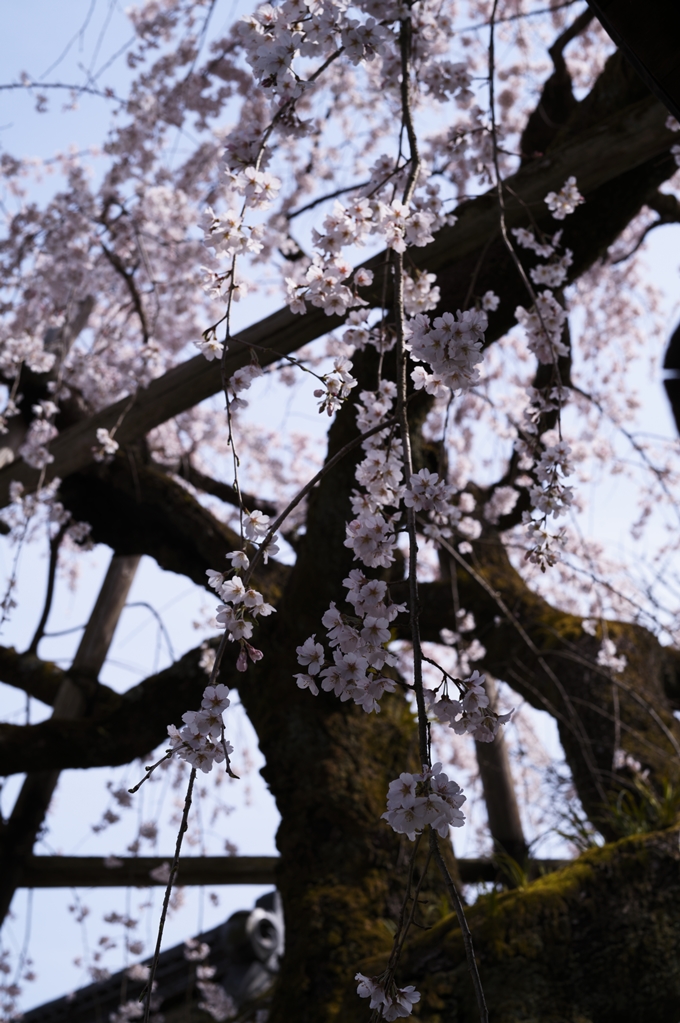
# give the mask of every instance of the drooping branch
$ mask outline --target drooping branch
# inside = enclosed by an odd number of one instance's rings
[[[43,635],[51,609],[53,600],[58,560],[60,546],[66,532],[67,524],[62,524],[55,536],[50,539],[50,553],[48,567],[48,575],[46,593],[43,611],[28,649],[28,653],[37,654],[38,647]]]
[[[114,269],[122,278],[129,292],[133,306],[139,319],[144,343],[148,343],[150,337],[142,301],[134,277],[134,267],[131,271],[126,267],[124,262],[118,254],[102,244],[102,249],[107,259]]]

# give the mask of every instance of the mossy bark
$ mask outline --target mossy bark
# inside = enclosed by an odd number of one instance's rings
[[[581,856],[574,864],[519,890],[481,897],[467,912],[492,1023],[638,1023],[648,1019],[660,1023],[676,1023],[680,1015],[680,869],[679,831],[674,830],[629,838]],[[461,934],[454,916],[448,916],[406,947],[402,963],[403,981],[416,984],[423,997],[413,1016],[429,1023],[474,1023],[478,1016],[467,972]],[[356,1007],[354,995],[348,990],[341,1018],[349,1023],[367,1018]],[[366,973],[376,973],[383,967],[379,958],[361,964]]]

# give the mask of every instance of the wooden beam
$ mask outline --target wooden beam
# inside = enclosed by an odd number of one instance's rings
[[[77,856],[33,856],[28,859],[22,873],[21,888],[165,886],[168,878],[163,879],[163,866],[169,868],[171,857],[141,857],[109,858]],[[177,884],[190,886],[236,884],[275,884],[275,873],[278,856],[214,856],[210,857],[187,857],[180,860]]]
[[[164,886],[167,882],[160,871],[171,861],[168,857],[134,857],[116,858],[61,856],[33,856],[27,858],[19,886],[27,888],[96,887],[133,887]],[[278,856],[212,856],[181,858],[177,883],[186,886],[248,884],[275,885]],[[465,883],[494,882],[500,875],[499,867],[492,859],[457,859],[461,880]],[[531,860],[529,864],[528,875],[533,877],[559,869],[568,864],[568,860]]]
[[[667,111],[651,96],[594,125],[540,159],[534,160],[506,180],[506,220],[509,227],[527,222],[527,208],[544,210],[543,199],[550,190],[559,190],[569,176],[576,175],[581,192],[585,195],[669,149],[676,137],[665,127]],[[125,398],[63,431],[49,446],[55,460],[47,467],[44,483],[57,476],[62,478],[89,465],[98,427],[111,429],[120,421],[115,437],[122,446],[148,433],[152,429],[221,390],[220,366],[199,355],[165,373],[131,398]],[[269,364],[339,326],[343,319],[310,307],[305,316],[294,315],[285,307],[233,337],[225,364],[228,376],[251,359],[248,344],[257,345],[261,365]],[[456,210],[457,224],[442,229],[428,247],[408,250],[413,265],[436,273],[477,251],[482,241],[498,231],[497,195],[493,189],[476,199],[467,201]],[[35,489],[42,474],[20,461],[0,469],[0,508],[8,504],[10,481],[20,481],[28,491]],[[375,271],[373,300],[379,305],[385,253],[381,253],[364,263]]]

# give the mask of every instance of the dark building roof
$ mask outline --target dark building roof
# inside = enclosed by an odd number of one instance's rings
[[[234,1008],[263,1002],[277,972],[284,939],[283,920],[279,894],[272,892],[258,899],[254,909],[236,912],[223,924],[198,936],[191,943],[195,959],[187,959],[187,946],[182,944],[161,953],[156,974],[157,985],[154,996],[154,1014],[161,1013],[165,1023],[230,1019],[229,1004]],[[104,980],[87,986],[70,995],[45,1004],[24,1014],[21,1023],[109,1023],[113,1020],[135,1016],[119,1016],[120,1007],[128,1003],[136,1003],[145,985],[143,979],[134,979],[128,971],[122,971]],[[202,982],[199,967],[214,967],[214,974]],[[208,1001],[216,1008],[213,1014],[200,1008]],[[209,946],[207,955],[201,945]]]

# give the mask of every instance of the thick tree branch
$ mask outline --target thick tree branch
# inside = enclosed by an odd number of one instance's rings
[[[37,725],[23,726],[0,724],[0,775],[52,769],[59,770],[124,764],[148,754],[167,738],[167,725],[174,721],[178,723],[186,709],[199,703],[208,678],[200,663],[202,649],[198,648],[189,652],[168,668],[148,678],[121,695],[101,686],[95,690],[85,718],[69,721],[50,719]],[[226,660],[220,678],[233,688],[239,683],[234,669]]]
[[[508,856],[521,865],[528,857],[528,848],[524,835],[503,730],[501,727],[492,743],[475,742],[475,749],[486,806],[490,832],[497,852]],[[491,709],[497,713],[497,686],[492,677],[487,676],[486,689],[489,696]]]
[[[20,689],[30,696],[39,700],[48,706],[52,706],[66,673],[52,662],[41,660],[35,655],[30,653],[19,654],[14,648],[0,647],[0,681],[15,688]]]
[[[531,591],[511,564],[501,542],[488,536],[475,544],[475,555],[469,571],[458,565],[456,580],[461,605],[474,613],[478,626],[477,636],[487,650],[481,665],[496,677],[505,680],[533,706],[555,716],[564,750],[586,813],[608,833],[604,794],[632,788],[627,770],[613,770],[616,743],[649,770],[654,783],[660,786],[664,778],[680,779],[680,725],[672,715],[677,696],[670,698],[666,691],[673,684],[677,694],[677,654],[660,646],[656,637],[640,626],[619,622],[606,622],[607,634],[628,661],[625,671],[614,675],[596,662],[602,641],[601,626],[594,637],[582,629],[582,619],[553,607]],[[421,622],[424,638],[437,643],[441,628],[454,628],[450,583],[440,582],[423,585]]]
[[[64,675],[54,702],[50,723],[67,726],[86,712],[88,698],[103,664],[139,563],[139,557],[119,557],[113,556],[88,623],[82,636],[71,668],[74,678]],[[59,770],[52,763],[41,770],[30,766],[9,818],[0,828],[0,921],[4,920],[21,876],[24,862],[30,853],[47,811],[59,777]]]
[[[146,554],[154,558],[163,569],[185,575],[199,585],[207,586],[206,569],[226,569],[225,554],[242,546],[239,537],[200,503],[182,486],[164,471],[147,463],[133,451],[117,456],[111,464],[91,467],[88,471],[74,474],[64,481],[60,490],[60,498],[77,520],[90,522],[94,540],[106,544],[121,554]],[[271,559],[268,565],[259,567],[254,584],[275,604],[289,570]]]
[[[189,459],[183,459],[173,470],[175,475],[187,482],[197,489],[235,507],[239,507],[239,498],[233,486],[204,474],[194,467]],[[271,517],[276,517],[278,510],[277,506],[256,496],[242,491],[241,496],[244,506],[250,511],[259,510]]]
[[[603,187],[610,192],[615,182],[663,155],[674,140],[665,126],[666,112],[656,100],[635,93],[627,79],[618,81],[610,70],[608,100],[582,104],[557,141],[561,143],[547,155],[528,164],[505,181],[506,193],[517,198],[507,203],[506,216],[509,227],[528,223],[528,209],[544,212],[543,198],[550,189],[558,190],[570,174],[577,175],[581,191],[589,199]],[[123,415],[116,437],[123,446],[221,389],[220,367],[198,356],[163,375],[131,399],[124,399],[65,431],[50,445],[55,460],[49,467],[48,476],[66,477],[90,464],[98,427],[112,428]],[[442,230],[431,245],[413,252],[414,265],[439,274],[444,300],[442,309],[461,300],[454,286],[456,279],[465,277],[464,295],[475,254],[497,230],[497,205],[494,191],[460,206],[456,226]],[[294,316],[285,308],[237,335],[231,342],[224,367],[228,375],[251,360],[249,344],[256,344],[259,360],[265,366],[338,326],[341,320],[312,307],[304,317]],[[38,474],[23,463],[0,470],[0,504],[8,503],[10,480],[17,479],[30,489],[36,485]],[[597,239],[597,251],[593,253],[590,235],[576,253],[579,266],[589,265],[602,249],[601,229]],[[367,262],[376,271],[375,298],[380,303],[384,257],[382,253]],[[497,337],[507,329],[514,305],[491,321],[491,334]],[[662,172],[667,178],[673,170],[670,165]],[[486,288],[484,274],[479,283],[482,292]],[[624,193],[632,192],[629,181]]]

